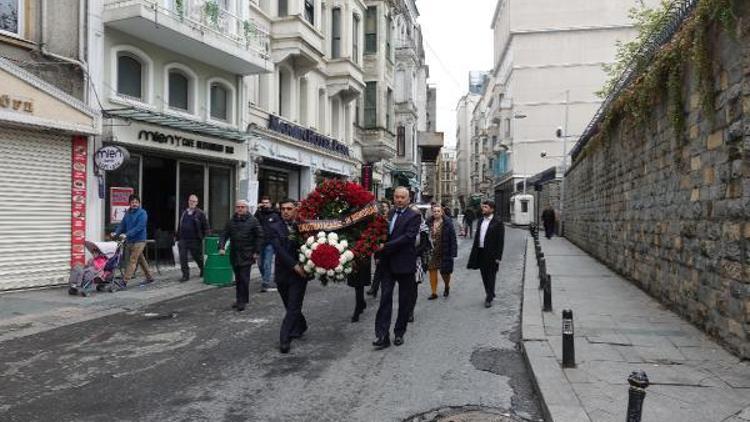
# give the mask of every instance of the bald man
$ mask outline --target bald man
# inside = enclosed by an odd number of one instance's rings
[[[262,246],[264,237],[262,229],[257,219],[249,213],[249,205],[247,201],[241,200],[236,202],[234,215],[227,223],[219,242],[219,253],[223,255],[225,251],[226,242],[230,240],[230,261],[236,278],[236,302],[231,306],[239,312],[244,310],[249,300],[249,283],[251,266],[257,259]]]

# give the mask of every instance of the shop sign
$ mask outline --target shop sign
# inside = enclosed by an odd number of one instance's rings
[[[320,134],[310,129],[299,126],[282,120],[277,116],[271,115],[269,119],[269,129],[274,131],[308,143],[348,157],[349,155],[349,148],[345,145],[333,139]]]
[[[85,265],[85,241],[86,219],[86,174],[87,152],[87,138],[83,136],[75,136],[72,140],[72,158],[71,181],[71,266],[81,265]]]
[[[6,94],[0,94],[0,108],[5,109],[9,109],[13,111],[26,113],[29,114],[34,114],[34,103],[32,99],[16,97]]]
[[[110,187],[110,214],[109,218],[111,224],[120,223],[127,212],[129,207],[129,200],[130,195],[134,194],[134,189],[129,187]]]
[[[370,191],[372,188],[373,168],[373,164],[364,164],[362,167],[361,185],[367,190]]]
[[[194,148],[199,150],[203,150],[221,153],[234,154],[235,150],[233,146],[226,146],[221,144],[187,138],[177,135],[170,135],[154,131],[141,130],[138,134],[138,140],[146,140],[162,144],[167,144],[179,147]]]
[[[116,170],[129,159],[129,152],[124,148],[117,146],[103,146],[96,151],[94,159],[97,167],[102,170],[107,171],[112,171]]]

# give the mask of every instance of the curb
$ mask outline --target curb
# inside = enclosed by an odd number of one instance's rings
[[[533,384],[540,400],[545,419],[549,422],[592,422],[589,418],[567,378],[549,342],[545,331],[539,287],[534,282],[537,277],[538,268],[533,258],[534,249],[527,235],[524,259],[521,337],[522,354],[531,375]]]

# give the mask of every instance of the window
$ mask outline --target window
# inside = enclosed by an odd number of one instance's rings
[[[331,23],[332,33],[331,58],[337,58],[341,57],[341,8],[333,8],[332,11],[332,21]]]
[[[507,138],[510,138],[511,134],[511,120],[510,118],[506,118],[505,121],[505,130],[504,130],[506,139]]]
[[[228,89],[220,83],[212,83],[210,86],[210,114],[211,118],[224,121],[229,121],[229,101],[230,97]]]
[[[130,55],[124,54],[119,54],[117,61],[117,90],[118,94],[138,99],[143,99],[143,67],[140,61]]]
[[[278,114],[283,117],[291,118],[293,113],[292,106],[292,85],[293,83],[291,70],[285,67],[280,67],[278,73]]]
[[[391,130],[391,115],[393,108],[393,92],[391,88],[387,88],[386,117],[386,128],[387,130]]]
[[[377,82],[367,82],[365,90],[364,107],[364,112],[365,128],[375,128],[377,125]]]
[[[278,0],[278,15],[279,17],[283,17],[288,16],[288,0]]]
[[[400,158],[405,156],[405,149],[406,145],[405,138],[405,127],[400,125],[397,129],[397,154]]]
[[[21,0],[0,0],[0,32],[5,32],[17,35],[22,35],[23,7],[22,8]]]
[[[168,99],[168,103],[170,108],[178,109],[184,111],[189,111],[189,88],[190,82],[188,77],[180,71],[176,70],[169,71],[168,82],[169,85],[168,90],[169,94]]]
[[[528,213],[529,203],[529,201],[527,200],[522,200],[521,203],[521,212],[524,213]]]
[[[392,53],[391,48],[392,26],[393,25],[392,18],[389,16],[386,21],[386,57],[391,60]]]
[[[352,42],[352,59],[355,63],[359,64],[359,28],[360,20],[359,16],[355,14],[353,17]]]
[[[304,13],[305,19],[312,25],[314,25],[314,16],[315,12],[314,7],[314,0],[305,0]]]
[[[305,126],[307,125],[308,117],[308,84],[306,78],[300,78],[299,83],[299,114],[298,118],[300,125]]]
[[[371,6],[367,8],[365,22],[365,54],[373,54],[377,52],[377,6]]]

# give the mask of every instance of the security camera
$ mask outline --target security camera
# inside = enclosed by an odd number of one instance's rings
[[[562,127],[558,127],[556,130],[556,137],[558,138],[562,138],[563,136],[563,129]]]
[[[540,154],[541,159],[542,158],[545,158],[547,156],[547,152],[546,151],[542,151]]]

